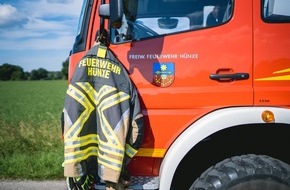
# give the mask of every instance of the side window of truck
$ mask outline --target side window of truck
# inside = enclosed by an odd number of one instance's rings
[[[133,6],[127,5],[129,8],[124,7],[126,11],[123,19],[123,23],[121,29],[111,29],[111,39],[112,43],[120,43],[133,40],[138,40],[172,34],[175,33],[208,28],[219,26],[226,22],[231,18],[233,10],[233,0],[206,1],[204,0],[138,0],[138,5]]]
[[[290,22],[290,0],[263,0],[262,19],[263,17],[264,21],[273,23]]]

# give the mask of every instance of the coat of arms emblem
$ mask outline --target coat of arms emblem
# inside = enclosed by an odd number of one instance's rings
[[[174,79],[175,71],[174,67],[174,63],[153,63],[153,84],[160,87],[167,87],[171,85],[173,83]]]

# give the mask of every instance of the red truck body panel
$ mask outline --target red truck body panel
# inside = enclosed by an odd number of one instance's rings
[[[289,36],[290,24],[273,24],[264,22],[261,18],[261,2],[257,0],[235,0],[232,18],[218,27],[206,28],[178,33],[129,43],[110,44],[111,49],[126,68],[132,80],[138,89],[145,119],[145,138],[141,149],[130,165],[130,171],[136,175],[158,175],[160,164],[167,150],[178,136],[191,124],[212,111],[227,107],[260,106],[273,106],[290,107],[290,40]],[[87,36],[87,42],[85,51],[71,54],[69,76],[70,78],[78,62],[95,41],[95,36],[100,26],[97,7],[101,1],[94,1]],[[154,81],[154,65],[158,64],[173,65],[174,73],[173,79],[163,86],[155,86]],[[235,80],[223,79],[218,81],[210,78],[211,75],[222,74],[234,74],[237,73],[245,73],[249,75],[248,80]]]

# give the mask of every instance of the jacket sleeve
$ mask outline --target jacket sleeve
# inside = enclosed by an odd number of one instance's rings
[[[131,125],[127,137],[126,154],[131,158],[136,154],[138,150],[141,146],[144,134],[144,120],[140,105],[140,103],[137,91],[135,87],[135,86],[132,87],[131,106]]]

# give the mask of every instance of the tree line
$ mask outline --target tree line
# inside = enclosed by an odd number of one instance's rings
[[[62,63],[62,67],[61,71],[47,71],[46,69],[42,68],[35,69],[30,72],[24,72],[23,68],[19,66],[6,63],[0,65],[0,80],[4,81],[13,80],[17,81],[24,80],[53,80],[64,79],[68,79],[68,68],[69,60],[68,58]]]

